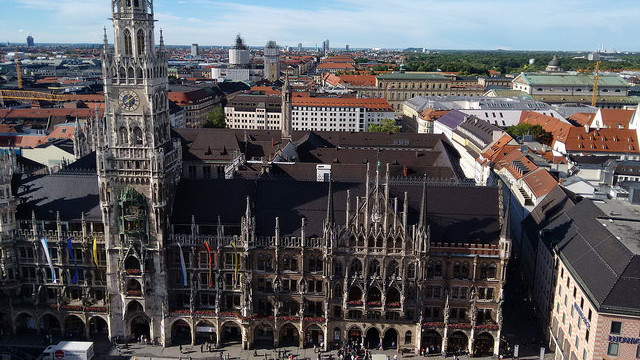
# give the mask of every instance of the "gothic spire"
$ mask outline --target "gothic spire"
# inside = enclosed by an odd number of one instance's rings
[[[332,186],[333,180],[330,179],[329,182],[328,196],[327,209],[326,216],[326,220],[325,220],[327,225],[333,225],[335,222],[334,206],[333,201],[333,195]]]
[[[160,35],[159,46],[160,50],[163,50],[164,48],[164,46],[163,31],[164,30],[160,29]]]
[[[106,26],[102,29],[104,30],[103,41],[103,48],[105,52],[107,51],[108,47],[107,31]]]
[[[419,228],[424,230],[427,226],[427,189],[426,174],[423,179],[423,186],[421,204],[420,211],[419,224]]]

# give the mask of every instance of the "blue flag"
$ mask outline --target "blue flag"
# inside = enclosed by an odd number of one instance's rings
[[[178,243],[180,260],[181,264],[180,272],[182,284],[183,288],[187,286],[187,275],[183,252],[181,243],[179,241]]]
[[[75,269],[75,273],[70,282],[74,284],[77,284],[78,278],[78,269],[76,261],[73,252],[73,251],[71,239],[70,237],[67,241],[67,248],[71,258],[73,261]]]

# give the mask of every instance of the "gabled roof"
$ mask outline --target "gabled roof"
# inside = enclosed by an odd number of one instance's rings
[[[594,74],[569,74],[565,73],[557,74],[527,73],[523,73],[520,75],[530,86],[583,86],[592,87],[594,82]],[[621,87],[627,87],[629,83],[619,75],[603,74],[599,76],[599,81],[598,83],[600,87],[612,86]]]
[[[624,129],[628,129],[629,125],[634,114],[636,110],[614,109],[599,109],[600,116],[596,115],[590,127],[595,127],[595,120],[601,118],[604,128]]]
[[[570,128],[564,141],[566,151],[570,152],[593,153],[636,153],[640,152],[638,144],[637,134],[635,130],[619,129],[608,128],[586,132],[584,128],[578,127]]]
[[[535,196],[537,198],[547,195],[557,184],[558,186],[558,181],[552,176],[549,173],[546,169],[539,168],[527,174],[522,178],[525,183]]]

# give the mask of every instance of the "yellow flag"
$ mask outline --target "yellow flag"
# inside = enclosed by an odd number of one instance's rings
[[[98,266],[98,261],[97,244],[97,240],[94,236],[93,247],[93,254],[94,262],[96,266],[97,268]]]

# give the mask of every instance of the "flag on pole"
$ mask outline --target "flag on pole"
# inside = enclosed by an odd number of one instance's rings
[[[41,238],[41,243],[43,247],[44,253],[51,271],[52,279],[53,283],[56,283],[56,276],[55,272],[50,255],[47,243],[46,237],[42,237],[44,238]]]
[[[93,258],[96,268],[98,268],[98,259],[97,244],[97,240],[94,236],[93,244],[92,249],[93,247]]]
[[[181,268],[180,272],[182,284],[183,288],[187,286],[187,276],[186,269],[182,247],[182,246],[179,241],[178,243],[180,259],[181,265],[180,263]]]
[[[67,248],[70,256],[73,261],[75,269],[75,273],[71,280],[69,281],[73,284],[77,284],[79,274],[78,271],[77,263],[74,256],[71,238],[67,238]]]
[[[212,288],[213,288],[212,266],[212,261],[210,249],[208,242],[205,241],[205,246],[207,250],[208,254],[209,266],[209,287]]]

